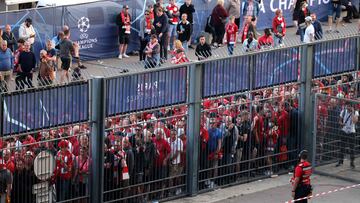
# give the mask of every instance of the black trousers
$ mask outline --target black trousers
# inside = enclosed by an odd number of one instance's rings
[[[225,25],[223,24],[219,24],[221,25],[217,25],[213,26],[215,27],[213,35],[213,43],[215,43],[222,44],[225,33]]]
[[[166,60],[168,59],[167,54],[168,41],[168,37],[167,33],[164,33],[160,39],[159,43],[160,45],[160,56],[161,60]]]
[[[312,190],[312,186],[310,185],[300,185],[296,188],[295,193],[295,195],[294,200],[306,197],[311,194]],[[306,198],[305,200],[295,201],[298,203],[306,203],[308,202]]]
[[[340,144],[340,149],[339,160],[342,164],[345,154],[349,154],[350,156],[350,160],[351,162],[354,161],[354,150],[356,142],[356,133],[352,133],[348,134],[341,130],[340,132],[339,139],[341,141]]]
[[[142,38],[140,36],[140,45],[139,56],[139,60],[142,61],[146,59],[146,54],[144,52],[148,42],[149,41],[145,39],[147,39],[146,37]]]

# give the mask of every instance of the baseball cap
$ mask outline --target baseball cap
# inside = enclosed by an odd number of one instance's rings
[[[125,9],[129,9],[129,6],[128,5],[124,5],[123,8]]]
[[[305,21],[312,21],[312,20],[311,16],[307,16],[305,19]]]

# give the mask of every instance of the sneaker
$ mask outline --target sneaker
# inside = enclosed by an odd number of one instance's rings
[[[335,166],[335,167],[339,167],[339,166],[343,165],[343,162],[339,161]]]
[[[126,54],[123,54],[124,59],[125,58],[129,58],[130,57]]]
[[[122,59],[122,55],[121,54],[117,57],[120,59]]]
[[[264,175],[266,176],[270,176],[271,172],[272,171],[265,171]]]
[[[177,189],[175,193],[176,195],[180,195],[182,192],[183,191],[179,188],[180,189]]]
[[[333,33],[340,33],[340,31],[338,30],[334,30]]]

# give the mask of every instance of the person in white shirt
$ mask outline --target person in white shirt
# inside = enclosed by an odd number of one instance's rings
[[[350,156],[350,165],[353,170],[355,168],[354,161],[354,151],[356,140],[356,136],[355,125],[358,121],[359,113],[351,104],[347,104],[343,110],[341,111],[340,116],[339,122],[341,127],[340,140],[341,140],[340,147],[339,161],[337,165],[335,166],[337,167],[341,166],[343,164],[344,154],[349,152]],[[349,150],[345,149],[349,148]]]
[[[31,18],[27,18],[24,23],[21,24],[19,30],[19,38],[23,39],[31,45],[32,48],[35,41],[35,39],[36,33],[32,25],[32,20]]]
[[[170,145],[171,149],[170,155],[170,159],[169,176],[172,177],[181,175],[183,170],[183,165],[181,162],[181,154],[183,151],[183,145],[182,140],[176,135],[178,134],[176,130],[172,129],[171,131],[170,138],[168,138],[168,141]],[[178,185],[181,180],[181,177],[177,177],[169,180],[169,187],[171,187],[175,185]],[[176,195],[180,194],[181,193],[181,189],[179,187],[176,191]]]
[[[305,18],[305,22],[307,27],[306,26],[304,38],[304,43],[314,42],[312,41],[314,41],[315,33],[315,29],[313,25],[312,24],[312,18],[309,16]]]

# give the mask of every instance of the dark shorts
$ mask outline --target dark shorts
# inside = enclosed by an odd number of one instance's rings
[[[295,193],[295,195],[294,200],[302,198],[309,196],[312,192],[312,186],[310,185],[300,185],[296,188]],[[303,203],[307,202],[307,200],[304,200],[300,201],[295,201],[298,202]]]
[[[119,43],[122,44],[129,44],[130,39],[130,35],[129,34],[121,33],[119,36]]]
[[[61,62],[62,62],[61,68],[64,70],[69,70],[71,65],[71,59],[67,58],[61,58]]]

